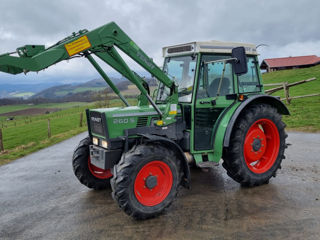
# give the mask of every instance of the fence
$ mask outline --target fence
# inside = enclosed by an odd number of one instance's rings
[[[15,139],[25,139],[26,141],[22,140],[14,147],[20,146],[24,144],[28,144],[28,141],[26,139],[31,137],[31,135],[36,135],[41,140],[48,139],[62,132],[68,131],[73,129],[82,128],[86,122],[86,118],[83,117],[83,112],[78,113],[62,115],[58,117],[56,116],[52,116],[48,118],[37,119],[36,121],[31,121],[32,117],[28,117],[28,120],[24,119],[6,121],[6,124],[2,123],[0,126],[0,152],[4,152],[4,150],[12,149],[13,147],[11,142]],[[12,136],[13,132],[16,135]],[[38,134],[42,131],[41,135]],[[47,122],[47,124],[44,123]]]
[[[285,82],[281,83],[265,84],[263,85],[266,86],[279,86],[271,89],[265,90],[265,94],[266,93],[270,95],[273,94],[273,93],[283,89],[284,91],[284,95],[285,97],[280,100],[286,100],[286,104],[290,104],[291,100],[294,99],[308,97],[316,96],[320,96],[320,93],[311,94],[300,96],[296,96],[290,97],[289,89],[294,86],[309,82],[316,80],[316,78],[314,77],[309,79],[299,81],[292,83]]]

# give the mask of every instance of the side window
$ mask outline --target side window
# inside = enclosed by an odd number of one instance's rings
[[[224,62],[213,62],[215,63],[202,64],[200,72],[199,86],[198,91],[197,98],[199,99],[203,98],[220,96],[224,96],[228,94],[232,94],[234,92],[233,87],[233,75],[232,66],[230,63],[226,63],[225,70],[223,78],[221,78],[223,73],[224,67]],[[226,56],[203,56],[203,62],[206,62],[220,59],[229,58]]]
[[[260,85],[258,75],[257,68],[254,57],[247,57],[248,68],[248,72],[245,74],[238,77],[239,85],[239,91],[240,93],[255,92],[260,91]]]

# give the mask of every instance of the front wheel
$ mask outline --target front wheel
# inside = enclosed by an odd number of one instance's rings
[[[159,214],[172,203],[176,196],[181,178],[181,174],[179,161],[175,155],[174,152],[160,145],[152,144],[146,145],[139,145],[123,155],[119,163],[114,168],[114,175],[111,180],[111,184],[113,192],[113,197],[117,202],[120,208],[127,214],[137,219],[144,219],[156,216]]]
[[[91,143],[89,136],[81,141],[78,146],[75,150],[73,156],[72,162],[73,168],[75,175],[81,183],[89,188],[92,188],[96,190],[105,189],[110,186],[110,179],[112,175],[110,170],[101,169],[91,164],[89,150],[89,146]]]
[[[285,125],[281,120],[281,116],[274,107],[264,104],[258,104],[250,107],[241,115],[236,123],[230,139],[230,144],[228,148],[224,150],[223,163],[223,167],[227,170],[227,174],[236,181],[240,183],[244,186],[257,186],[268,182],[270,178],[276,176],[276,172],[281,166],[282,159],[284,158],[285,140],[287,136],[284,129]]]

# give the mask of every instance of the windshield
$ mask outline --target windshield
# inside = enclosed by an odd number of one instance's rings
[[[174,81],[178,87],[179,102],[191,102],[192,98],[192,94],[194,82],[194,78],[196,65],[196,56],[178,56],[176,57],[170,57],[165,59],[164,66],[164,71],[168,76],[168,77]],[[169,88],[165,87],[162,83],[159,86],[158,97],[157,95],[157,100],[161,101],[165,101],[168,96],[170,92]]]

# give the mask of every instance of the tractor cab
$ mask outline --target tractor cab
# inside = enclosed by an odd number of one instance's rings
[[[229,108],[233,106],[241,96],[252,94],[258,94],[262,93],[261,77],[258,70],[258,62],[256,49],[254,44],[233,43],[214,41],[207,42],[196,42],[166,47],[163,48],[164,63],[163,70],[178,86],[178,91],[179,103],[182,115],[186,124],[186,129],[190,133],[189,150],[197,156],[200,162],[204,152],[206,157],[213,158],[214,141],[217,130],[217,125]],[[164,102],[171,91],[165,85],[160,83],[156,100],[158,104]]]
[[[258,70],[257,52],[253,44],[236,43],[213,41],[208,42],[196,42],[173,46],[163,48],[164,63],[163,70],[175,83],[178,87],[179,97],[179,103],[189,103],[193,102],[193,96],[196,95],[195,99],[204,98],[211,98],[233,94],[241,93],[260,92],[262,87]],[[164,101],[168,97],[170,90],[161,83],[158,90],[157,99],[158,102]],[[241,52],[239,46],[243,46],[245,52]],[[238,79],[237,76],[245,74]],[[238,51],[234,53],[233,49]]]

